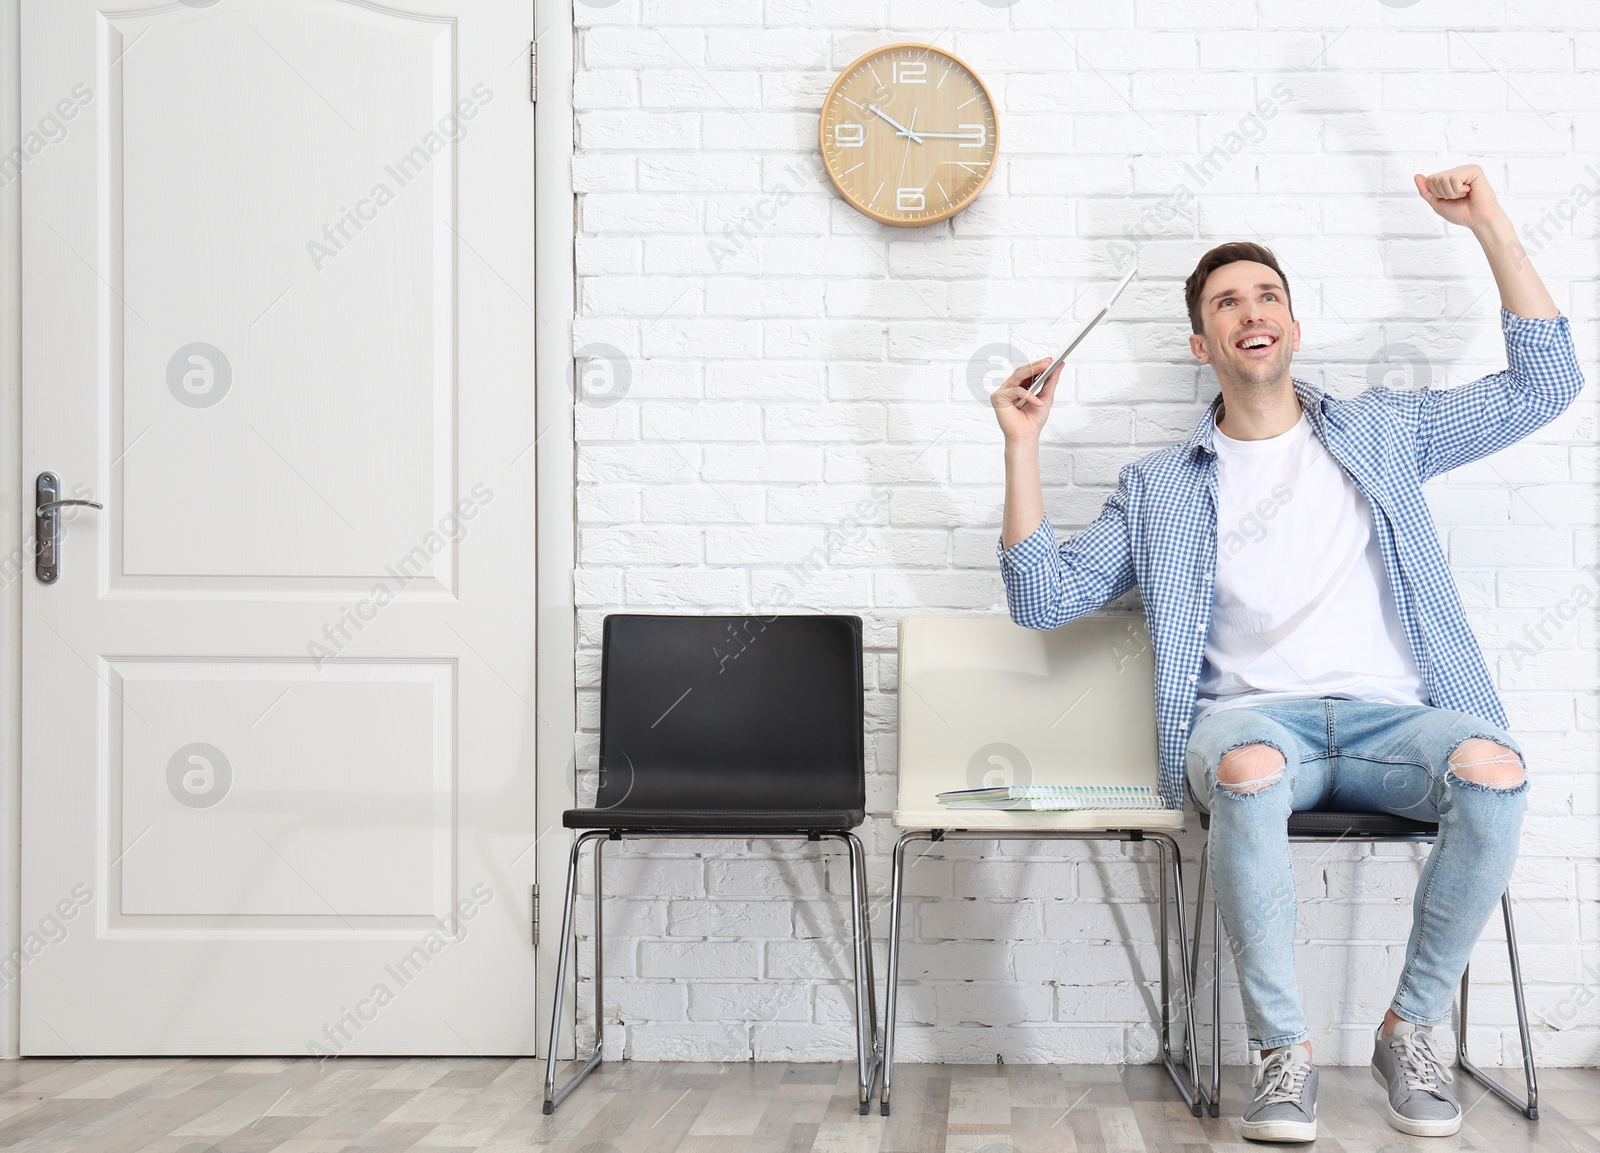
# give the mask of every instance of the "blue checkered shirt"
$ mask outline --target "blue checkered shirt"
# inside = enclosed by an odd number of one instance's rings
[[[1296,378],[1292,383],[1315,433],[1366,497],[1400,619],[1434,706],[1474,715],[1505,728],[1503,710],[1459,598],[1422,491],[1425,481],[1510,445],[1558,416],[1584,386],[1566,318],[1529,319],[1501,310],[1508,368],[1459,388],[1414,390],[1373,387],[1348,400],[1331,396]],[[1048,516],[1026,540],[998,551],[1012,619],[1029,628],[1051,629],[1097,609],[1138,585],[1154,648],[1160,791],[1170,808],[1184,805],[1185,751],[1208,634],[1216,554],[1216,461],[1212,441],[1218,397],[1187,439],[1127,465],[1096,521],[1058,546]]]

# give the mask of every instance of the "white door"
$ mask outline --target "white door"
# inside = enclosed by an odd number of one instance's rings
[[[533,108],[527,91],[532,0],[24,0],[22,118],[42,142],[23,172],[24,477],[55,473],[62,496],[103,502],[63,515],[53,584],[25,572],[21,1033],[24,1054],[531,1054],[535,1014],[530,918],[534,816]]]

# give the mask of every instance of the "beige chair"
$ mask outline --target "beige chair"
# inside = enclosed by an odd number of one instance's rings
[[[899,636],[899,793],[893,824],[904,831],[894,848],[881,1113],[890,1114],[906,851],[913,841],[1065,839],[1152,842],[1158,850],[1162,1060],[1194,1116],[1205,1107],[1194,1047],[1193,991],[1183,914],[1181,860],[1172,831],[1183,826],[1182,810],[1039,812],[955,811],[940,805],[935,796],[944,791],[1003,784],[1148,785],[1157,784],[1157,752],[1153,689],[1154,659],[1142,616],[1088,616],[1051,631],[1028,630],[1001,616],[918,616],[901,619]],[[1186,1029],[1182,1058],[1173,1044],[1169,922],[1176,927]]]

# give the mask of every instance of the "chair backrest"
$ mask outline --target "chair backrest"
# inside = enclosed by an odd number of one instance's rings
[[[599,808],[607,809],[733,812],[756,810],[862,809],[865,803],[861,621],[858,617],[820,615],[740,616],[614,615],[605,618],[602,668]]]
[[[1158,752],[1153,690],[1154,660],[1146,624],[1141,616],[1085,617],[1050,631],[1029,630],[1002,616],[913,616],[899,621],[899,810],[936,809],[935,793],[950,790],[1016,784],[1158,786]]]

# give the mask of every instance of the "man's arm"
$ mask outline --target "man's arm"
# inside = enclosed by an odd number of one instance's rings
[[[1414,177],[1418,192],[1444,220],[1470,229],[1481,244],[1500,293],[1509,367],[1460,388],[1389,393],[1390,404],[1414,426],[1420,471],[1424,479],[1446,472],[1509,446],[1553,419],[1570,404],[1584,385],[1566,321],[1517,238],[1514,228],[1479,165],[1463,165],[1426,177]]]
[[[1053,405],[1055,389],[1061,373],[1061,366],[1034,396],[1027,391],[1027,384],[1052,362],[1047,358],[1018,368],[990,398],[1005,439],[1005,499],[1001,546],[1009,549],[1033,534],[1044,518],[1045,512],[1040,475],[1039,438]]]
[[[1107,500],[1101,514],[1089,527],[1058,548],[1045,514],[1039,464],[1039,435],[1051,409],[1059,370],[1034,397],[1024,385],[1051,362],[1045,359],[1019,368],[991,398],[1005,438],[1006,494],[1000,553],[1001,566],[1011,616],[1018,624],[1039,629],[1053,628],[1106,604],[1135,584],[1126,518],[1132,468],[1123,469],[1118,490]]]

